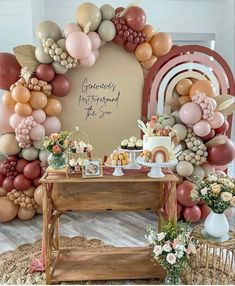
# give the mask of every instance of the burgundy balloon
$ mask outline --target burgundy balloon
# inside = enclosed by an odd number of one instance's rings
[[[125,41],[126,43],[125,39],[124,39],[120,36],[118,34],[114,37],[113,42],[116,43],[116,44],[121,46],[124,45]]]
[[[188,181],[185,181],[178,185],[177,190],[177,200],[184,206],[190,207],[195,205],[198,203],[196,202],[191,200],[190,194],[193,189],[194,185],[193,183]]]
[[[136,31],[141,31],[144,27],[146,23],[146,15],[143,9],[137,6],[131,6],[126,10],[124,14],[124,18],[129,27]]]
[[[24,159],[19,159],[17,162],[16,167],[16,171],[19,173],[23,173],[24,167],[30,162]]]
[[[128,42],[124,44],[124,47],[126,51],[130,53],[134,53],[134,52],[136,49],[137,45],[133,43],[129,42]]]
[[[52,81],[55,75],[55,72],[51,65],[45,64],[41,64],[37,66],[36,70],[36,74],[37,78],[48,82]]]
[[[33,186],[38,187],[40,184],[39,179],[40,181],[40,177],[36,178],[33,180]]]
[[[24,168],[23,172],[26,178],[31,179],[31,180],[35,179],[40,176],[41,170],[41,169],[39,165],[34,163],[28,163]]]
[[[1,187],[5,178],[5,174],[4,176],[1,172],[0,175],[0,187]]]
[[[25,190],[31,186],[31,180],[30,180],[27,178],[26,178],[24,174],[22,174],[18,175],[16,178],[15,176],[14,183],[14,187],[18,190],[22,191]]]
[[[54,96],[61,97],[65,97],[69,93],[71,88],[70,85],[69,79],[66,76],[62,75],[56,75],[52,81],[50,83],[52,87],[52,93]]]
[[[199,207],[200,206],[194,205],[196,206],[189,207],[185,207],[184,211],[183,212],[184,219],[189,222],[194,223],[199,221],[201,217],[201,211]]]
[[[117,7],[115,10],[115,15],[119,14],[121,12],[126,8],[123,7]]]
[[[180,214],[182,212],[183,206],[184,205],[180,204],[177,200],[177,214]]]
[[[219,166],[226,165],[233,161],[233,160],[235,157],[235,146],[232,140],[228,138],[226,138],[226,140],[225,144],[220,144],[212,146],[207,149],[208,155],[207,160],[209,164]]]
[[[41,164],[41,161],[38,159],[31,162],[31,163],[39,165]]]
[[[219,128],[215,129],[215,133],[217,134],[221,134],[225,133],[228,129],[229,128],[229,124],[227,120],[225,120],[223,124]]]
[[[18,62],[16,58],[13,54],[7,53],[0,53],[0,89],[7,90],[9,91],[10,90],[10,86],[18,80],[20,76],[21,67]]]
[[[212,140],[210,139],[214,138],[215,134],[215,130],[213,129],[211,129],[210,133],[207,135],[203,137],[199,137],[201,138],[205,141]]]
[[[4,189],[8,192],[12,191],[14,189],[14,185],[13,180],[7,177],[6,177],[3,182],[2,185],[3,189]]]
[[[205,220],[207,216],[208,216],[211,211],[211,210],[206,204],[202,204],[201,206],[200,204],[201,216],[201,220]]]

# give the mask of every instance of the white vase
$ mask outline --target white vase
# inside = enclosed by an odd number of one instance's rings
[[[206,233],[217,240],[225,241],[225,240],[229,239],[229,234],[228,236],[229,229],[229,225],[226,217],[224,213],[220,214],[214,213],[212,210],[209,215],[207,217],[204,224]]]

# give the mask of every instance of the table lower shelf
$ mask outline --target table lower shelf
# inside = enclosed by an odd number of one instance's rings
[[[53,270],[52,269],[51,281],[55,282],[62,281],[75,281],[98,280],[134,279],[163,278],[164,276],[164,271],[160,265],[153,263],[151,255],[151,249],[148,247],[96,247],[98,248],[82,249],[65,249],[60,251]]]

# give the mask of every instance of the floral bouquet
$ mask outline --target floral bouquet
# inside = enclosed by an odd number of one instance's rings
[[[202,180],[196,176],[194,180],[195,186],[191,194],[192,199],[196,201],[199,200],[204,200],[209,207],[211,208],[214,213],[221,214],[228,208],[231,206],[235,206],[235,180],[228,176],[219,176],[215,174],[210,174],[206,179]]]
[[[79,141],[79,142],[75,140],[70,143],[70,149],[72,153],[79,153],[77,154],[86,153],[90,153],[93,149],[92,145],[88,143],[86,143],[83,141]]]
[[[149,227],[147,229],[148,234],[146,237],[151,246],[153,246],[153,257],[164,269],[168,274],[166,278],[166,284],[180,284],[180,279],[179,277],[182,271],[188,266],[189,258],[190,254],[196,254],[196,248],[194,242],[190,236],[190,232],[188,226],[184,223],[179,223],[175,226],[170,222],[162,227],[162,232],[158,233]]]
[[[56,154],[54,155],[58,154],[58,155],[64,152],[69,146],[69,142],[68,138],[69,132],[65,131],[61,131],[60,133],[53,133],[49,136],[45,136],[43,139],[43,145],[44,149],[46,149],[51,153]]]

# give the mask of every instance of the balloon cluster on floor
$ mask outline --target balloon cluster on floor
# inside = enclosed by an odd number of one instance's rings
[[[224,171],[228,168],[228,164],[232,162],[235,157],[235,144],[225,134],[229,127],[226,117],[234,111],[234,97],[227,95],[217,95],[213,84],[208,80],[199,80],[186,78],[179,81],[175,87],[175,91],[179,96],[179,102],[180,106],[178,111],[174,111],[168,116],[162,119],[163,126],[171,126],[176,133],[180,142],[182,148],[182,152],[178,157],[178,164],[174,170],[180,179],[177,190],[178,204],[178,215],[188,221],[195,222],[206,218],[210,210],[204,202],[198,202],[192,201],[190,194],[194,187],[193,182],[194,176],[199,176],[202,180],[210,173],[225,174]]]
[[[5,90],[0,103],[0,133],[4,135],[0,136],[0,153],[5,154],[5,159],[0,166],[0,222],[8,222],[17,216],[21,219],[31,219],[35,214],[41,212],[42,196],[42,190],[39,184],[39,180],[47,163],[48,152],[41,149],[41,137],[59,132],[61,128],[61,123],[58,116],[62,111],[62,105],[59,98],[67,96],[71,88],[69,79],[65,74],[71,69],[78,67],[90,67],[94,65],[99,55],[99,50],[107,42],[113,42],[124,47],[126,51],[132,53],[142,65],[143,69],[150,69],[158,58],[168,53],[172,46],[172,40],[168,34],[155,32],[151,25],[146,24],[146,14],[142,8],[130,5],[126,8],[120,7],[116,9],[106,3],[99,9],[94,3],[82,3],[76,11],[76,23],[69,23],[65,25],[63,32],[56,23],[49,21],[42,21],[36,28],[36,35],[40,44],[36,47],[29,45],[23,45],[13,48],[15,55],[7,53],[0,53],[0,88]]]

